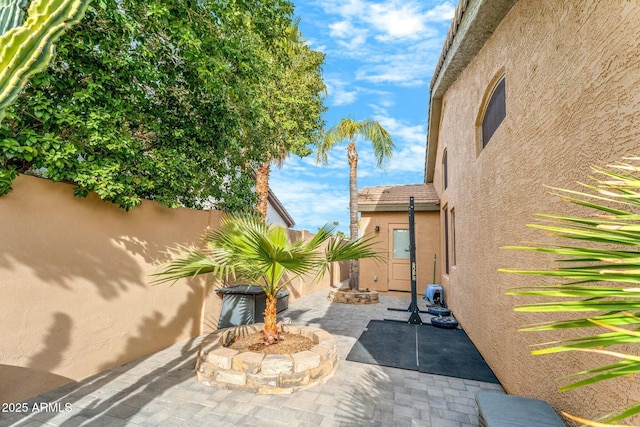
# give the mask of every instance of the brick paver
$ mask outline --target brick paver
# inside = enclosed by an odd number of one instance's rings
[[[336,337],[340,360],[337,373],[327,382],[290,395],[256,395],[240,391],[218,390],[199,383],[194,376],[195,358],[202,337],[180,343],[157,353],[87,379],[40,395],[25,402],[30,408],[39,403],[58,403],[62,411],[15,413],[0,413],[0,426],[163,426],[395,426],[466,427],[479,425],[474,396],[478,390],[503,391],[499,385],[346,361],[346,356],[371,319],[389,319],[408,320],[408,312],[387,311],[388,307],[401,308],[409,306],[409,298],[380,295],[380,304],[357,305],[328,303],[326,289],[290,303],[289,309],[281,313],[283,322],[320,327]]]

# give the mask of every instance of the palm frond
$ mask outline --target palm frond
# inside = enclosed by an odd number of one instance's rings
[[[515,307],[515,311],[571,313],[584,312],[595,314],[581,318],[570,317],[527,327],[524,331],[546,331],[566,329],[604,328],[607,332],[538,344],[531,354],[537,355],[570,351],[587,352],[622,359],[615,363],[565,376],[564,379],[586,377],[559,389],[563,391],[591,385],[598,382],[640,373],[640,356],[609,350],[613,346],[623,345],[634,346],[640,344],[640,288],[640,244],[640,168],[627,163],[620,163],[606,168],[592,168],[597,178],[592,178],[593,185],[581,184],[585,191],[554,189],[556,195],[573,204],[593,211],[594,215],[584,217],[548,214],[540,215],[541,223],[529,224],[530,227],[549,233],[556,238],[570,240],[573,244],[537,244],[530,246],[510,246],[506,249],[536,252],[555,255],[558,267],[538,270],[528,269],[500,269],[506,273],[548,277],[561,281],[554,285],[529,286],[509,289],[507,294],[523,297],[544,298],[542,302],[522,304]],[[628,408],[603,417],[611,423],[640,413],[640,403],[635,403]]]
[[[331,263],[348,260],[364,258],[380,258],[379,254],[373,249],[374,242],[370,239],[350,241],[334,237],[335,225],[328,224],[324,226],[308,241],[301,239],[290,243],[287,230],[279,226],[267,226],[260,218],[252,216],[229,216],[222,220],[218,228],[214,230],[207,230],[203,235],[201,248],[189,248],[181,247],[174,259],[160,267],[159,271],[153,274],[157,278],[154,283],[174,282],[180,279],[211,273],[214,279],[243,278],[261,286],[267,295],[275,295],[279,289],[295,278],[311,274],[321,278]],[[289,275],[288,282],[283,282],[285,274]],[[326,249],[322,250],[324,244]]]
[[[357,121],[350,117],[343,119],[335,126],[326,131],[317,144],[316,162],[325,165],[328,163],[328,152],[335,146],[345,142],[351,142],[358,136],[371,142],[374,149],[374,155],[377,161],[377,167],[383,167],[387,161],[391,159],[395,146],[389,133],[379,122],[371,119],[366,119],[362,121]]]
[[[613,326],[630,326],[640,324],[640,320],[639,318],[628,313],[615,311],[604,315],[587,318],[582,318],[563,320],[545,322],[520,329],[520,331],[532,332],[549,331],[563,329],[568,329],[594,327],[594,321],[600,321]]]
[[[157,272],[151,274],[151,276],[158,277],[151,284],[160,284],[169,282],[173,285],[178,280],[184,278],[192,278],[204,274],[212,273],[214,277],[219,277],[226,280],[231,276],[235,277],[235,268],[231,265],[221,265],[194,248],[182,248],[181,252],[178,257],[160,266]]]

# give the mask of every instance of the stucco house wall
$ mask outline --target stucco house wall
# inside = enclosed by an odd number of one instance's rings
[[[362,212],[360,220],[361,229],[365,238],[373,236],[376,240],[376,249],[386,257],[387,262],[376,261],[371,259],[360,260],[360,288],[385,292],[389,292],[389,265],[392,254],[392,242],[390,241],[389,230],[391,224],[409,226],[408,212]],[[416,274],[417,292],[419,297],[423,297],[427,285],[434,283],[433,277],[433,266],[434,254],[439,259],[440,249],[439,235],[440,231],[440,220],[438,211],[415,212],[416,254]],[[436,271],[436,283],[439,283],[439,271]],[[407,270],[407,277],[410,278],[410,270]],[[410,285],[410,279],[406,281],[408,288]],[[374,229],[379,226],[379,232]]]
[[[362,188],[358,193],[358,208],[361,214],[360,221],[360,229],[364,238],[373,239],[376,243],[375,249],[385,258],[384,262],[370,259],[360,260],[360,288],[386,292],[394,291],[411,292],[411,271],[408,248],[409,212],[410,197],[414,198],[414,211],[416,258],[416,278],[417,292],[424,294],[427,284],[438,283],[436,275],[434,281],[434,256],[438,259],[440,254],[439,239],[440,233],[439,200],[433,184],[388,185]],[[394,230],[402,230],[399,245],[404,247],[403,256],[394,259]]]
[[[530,356],[531,344],[556,339],[553,334],[518,333],[518,327],[545,320],[547,316],[514,313],[513,306],[524,301],[504,293],[513,286],[542,283],[540,279],[497,273],[498,268],[546,268],[550,261],[538,255],[506,250],[500,247],[548,239],[544,234],[525,227],[536,213],[569,213],[575,209],[551,194],[545,186],[577,188],[576,181],[588,181],[591,165],[605,165],[627,156],[640,154],[640,25],[640,6],[637,2],[615,1],[610,2],[573,0],[561,1],[519,0],[505,15],[493,33],[450,85],[432,88],[430,127],[426,181],[433,183],[441,198],[441,206],[455,209],[456,263],[441,279],[450,308],[509,393],[545,399],[558,409],[586,417],[595,417],[627,403],[640,400],[640,378],[622,378],[563,393],[556,391],[564,382],[556,379],[570,373],[596,366],[585,354]],[[478,148],[478,119],[494,82],[503,72],[506,77],[506,117],[484,149]],[[447,149],[448,189],[443,188],[443,151]],[[458,34],[451,53],[465,43],[463,34]],[[471,0],[468,8],[485,2]]]

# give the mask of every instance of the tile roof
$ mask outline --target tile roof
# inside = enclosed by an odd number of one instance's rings
[[[408,209],[409,199],[413,195],[415,210],[438,210],[439,199],[433,184],[412,184],[410,185],[395,185],[368,187],[361,189],[358,196],[358,201],[359,211],[399,211]]]

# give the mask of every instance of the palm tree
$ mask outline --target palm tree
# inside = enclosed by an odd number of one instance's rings
[[[584,192],[558,189],[560,196],[572,203],[594,211],[593,215],[582,217],[555,215],[541,215],[548,223],[529,225],[580,244],[547,244],[530,247],[511,247],[507,248],[557,255],[560,266],[546,270],[500,270],[509,273],[554,277],[563,281],[559,284],[514,289],[508,294],[531,297],[545,297],[544,302],[516,306],[516,311],[533,312],[567,312],[568,318],[529,327],[525,331],[549,331],[568,329],[586,330],[586,336],[543,344],[547,347],[532,351],[534,355],[573,351],[601,354],[618,360],[614,363],[569,375],[577,381],[560,388],[561,392],[602,381],[640,373],[640,357],[608,349],[616,345],[631,345],[640,343],[640,255],[640,168],[629,163],[619,163],[608,168],[592,168],[602,178],[593,178],[595,185],[583,185],[590,191]],[[630,406],[602,417],[610,423],[640,414],[640,401]],[[566,414],[575,420],[591,425],[599,424]],[[596,335],[590,334],[595,326],[604,330]],[[585,313],[581,318],[574,313]]]
[[[283,56],[283,65],[277,71],[279,77],[272,79],[276,86],[271,90],[267,90],[265,94],[269,100],[269,109],[272,122],[271,132],[267,137],[271,142],[271,150],[266,160],[258,165],[255,172],[256,182],[256,193],[258,197],[257,210],[266,220],[268,201],[269,181],[272,164],[280,169],[290,153],[305,157],[312,152],[308,147],[323,127],[322,113],[325,109],[321,98],[326,89],[321,74],[321,66],[324,60],[324,54],[314,51],[307,45],[299,28],[300,17],[292,21],[285,34],[278,45]]]
[[[317,146],[317,155],[316,162],[324,165],[328,164],[328,152],[336,145],[348,139],[347,154],[350,170],[350,237],[354,240],[358,238],[358,203],[357,172],[358,154],[355,142],[357,135],[372,142],[378,169],[382,167],[391,157],[395,147],[389,133],[376,121],[369,119],[361,121],[356,121],[350,118],[344,118],[334,127],[328,130]],[[359,286],[358,279],[358,261],[352,261],[350,270],[349,287],[353,290],[357,290]]]
[[[227,216],[222,221],[219,228],[205,233],[202,248],[180,247],[178,256],[161,267],[159,271],[153,275],[159,277],[154,283],[173,282],[179,279],[193,277],[202,274],[212,273],[212,283],[215,279],[225,282],[231,278],[235,280],[247,280],[261,287],[266,296],[266,307],[264,315],[265,325],[263,332],[265,344],[272,344],[278,341],[278,332],[276,324],[276,311],[277,293],[295,279],[302,276],[315,275],[315,279],[320,279],[328,268],[330,263],[362,258],[381,258],[372,248],[373,244],[370,240],[350,240],[332,237],[335,225],[326,224],[308,241],[301,239],[290,243],[286,229],[280,226],[268,225],[258,216]]]

